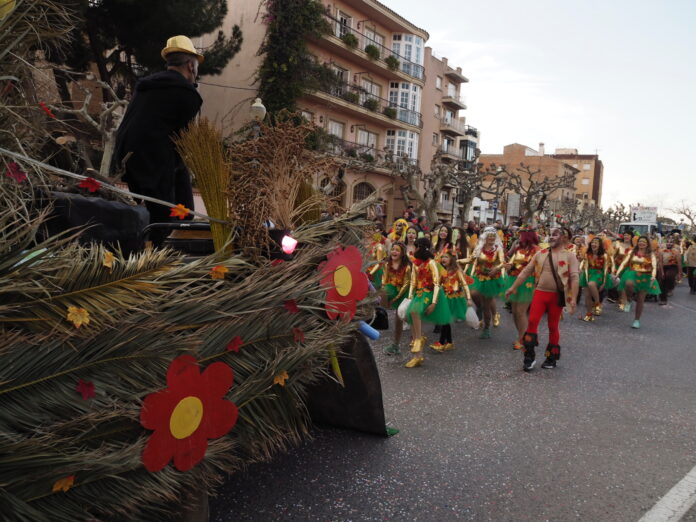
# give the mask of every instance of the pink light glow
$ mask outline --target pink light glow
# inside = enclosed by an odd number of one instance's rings
[[[282,238],[281,244],[283,252],[288,255],[293,253],[297,245],[298,241],[295,239],[287,235]]]

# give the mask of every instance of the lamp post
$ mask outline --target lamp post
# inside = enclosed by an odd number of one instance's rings
[[[494,210],[494,214],[493,218],[494,224],[497,219],[497,215],[498,211],[499,201],[498,202],[499,196],[500,186],[503,181],[504,176],[502,167],[499,166],[497,169],[497,173],[495,177],[495,183],[496,187],[494,204],[493,208]]]
[[[266,115],[267,111],[266,107],[263,104],[261,98],[256,98],[250,108],[250,112],[252,119],[252,126],[254,133],[254,137],[258,137],[260,133],[260,124],[264,119]]]

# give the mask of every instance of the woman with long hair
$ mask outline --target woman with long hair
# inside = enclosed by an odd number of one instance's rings
[[[640,318],[643,311],[646,295],[660,295],[659,285],[656,280],[657,266],[657,258],[652,251],[649,238],[645,236],[640,236],[630,254],[627,255],[617,273],[621,277],[619,289],[625,290],[628,301],[624,308],[625,312],[630,312],[632,299],[635,293],[636,301],[635,317],[632,328],[640,328]]]
[[[422,321],[440,325],[448,325],[451,320],[451,314],[445,297],[441,289],[440,281],[441,269],[430,250],[430,240],[426,238],[419,238],[416,242],[416,250],[411,271],[411,278],[409,296],[411,301],[406,313],[408,322],[412,325],[412,336],[411,351],[414,355],[406,364],[406,368],[413,368],[421,365],[424,360],[424,347],[427,340],[422,333]]]
[[[397,242],[392,245],[389,257],[385,263],[383,272],[382,287],[385,293],[386,301],[385,305],[391,309],[396,310],[407,295],[411,277],[411,263],[407,254],[407,246],[400,242]],[[403,320],[395,313],[395,322],[394,335],[392,344],[384,348],[384,353],[388,355],[396,355],[400,353],[400,343],[403,330]]]
[[[614,268],[613,275],[616,276],[616,272],[623,262],[626,257],[630,254],[634,246],[632,242],[633,235],[629,232],[624,232],[614,244],[614,249],[613,262]],[[616,289],[614,290],[618,292],[619,302],[618,306],[621,311],[625,311],[626,297],[625,291]]]
[[[501,296],[505,291],[505,254],[501,240],[494,227],[487,227],[481,235],[472,256],[471,274],[474,280],[473,288],[475,292],[474,300],[483,316],[483,328],[480,338],[487,339],[491,338],[490,327],[496,313],[495,298]]]
[[[613,259],[606,253],[602,239],[599,237],[594,237],[590,242],[589,248],[582,258],[580,265],[580,287],[584,289],[586,310],[586,314],[581,319],[587,322],[593,322],[595,317],[602,314],[601,293],[604,289],[609,289],[613,287],[611,276],[614,270]]]
[[[416,241],[418,238],[418,230],[413,226],[408,226],[406,233],[405,244],[407,256],[412,259],[416,250]]]
[[[538,237],[535,231],[526,225],[519,228],[519,236],[510,253],[508,262],[505,266],[507,273],[507,281],[505,286],[509,288],[515,281],[517,277],[531,261],[536,252],[540,250]],[[509,296],[513,318],[519,335],[512,345],[515,350],[523,350],[522,338],[527,329],[529,308],[533,297],[535,286],[535,279],[532,275],[520,285],[516,292]]]
[[[441,286],[450,310],[452,321],[461,320],[465,320],[468,306],[473,305],[469,288],[465,275],[459,266],[454,251],[451,249],[442,252],[440,263],[444,270],[441,276]],[[439,341],[429,346],[435,350],[441,352],[454,349],[452,336],[451,323],[441,327]]]
[[[440,257],[444,251],[449,251],[452,246],[452,229],[448,225],[442,224],[439,228],[437,232],[437,236],[433,240],[433,246],[432,250],[435,256],[436,261],[440,262]]]

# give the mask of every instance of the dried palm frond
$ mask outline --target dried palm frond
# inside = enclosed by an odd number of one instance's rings
[[[227,188],[229,175],[229,168],[226,162],[222,138],[219,132],[208,119],[203,118],[199,121],[194,121],[180,135],[175,141],[176,147],[189,170],[192,174],[203,199],[208,215],[222,221],[228,221],[228,208],[225,192]],[[211,232],[216,252],[222,250],[223,246],[228,243],[232,227],[221,223],[211,222]]]

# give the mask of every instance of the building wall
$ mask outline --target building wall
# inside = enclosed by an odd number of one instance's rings
[[[576,197],[585,203],[592,203],[601,207],[601,202],[603,178],[603,164],[598,155],[578,154],[577,149],[556,149],[552,157],[563,161],[580,170],[576,179]]]

